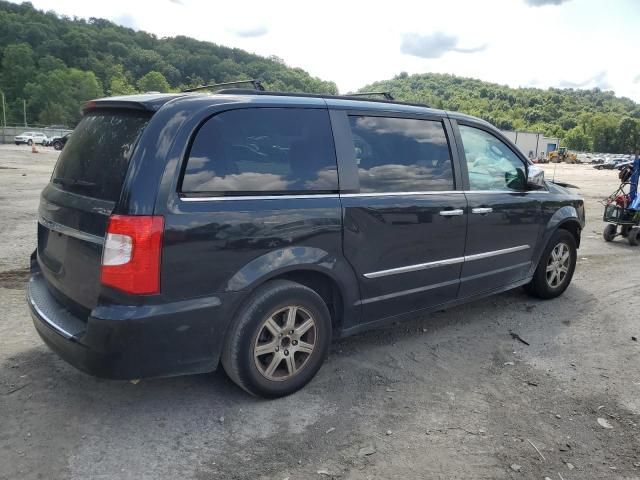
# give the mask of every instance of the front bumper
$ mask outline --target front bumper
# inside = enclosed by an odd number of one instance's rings
[[[34,272],[29,281],[27,291],[27,300],[36,330],[48,347],[66,361],[80,370],[98,377],[117,379],[133,379],[199,373],[216,370],[229,317],[219,297],[209,297],[160,305],[134,306],[113,305],[96,307],[85,319],[79,317],[64,307],[49,291],[42,273]]]

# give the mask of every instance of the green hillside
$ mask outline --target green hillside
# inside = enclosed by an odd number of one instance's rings
[[[94,18],[88,20],[62,17],[53,12],[44,12],[34,9],[30,3],[16,4],[0,1],[0,90],[5,93],[7,104],[7,124],[21,123],[23,119],[23,99],[26,99],[27,121],[32,123],[73,125],[79,118],[79,105],[86,100],[104,95],[114,95],[154,90],[161,91],[175,90],[190,86],[248,78],[259,77],[268,88],[291,91],[337,93],[336,84],[313,77],[302,69],[289,67],[276,57],[266,58],[243,51],[185,37],[165,38],[119,26],[107,20]]]
[[[562,138],[569,148],[602,152],[628,153],[634,148],[640,147],[640,105],[629,99],[616,97],[614,93],[597,89],[587,90],[561,89],[514,88],[473,79],[441,74],[428,74],[410,75],[402,73],[390,80],[380,81],[364,87],[359,91],[383,90],[391,92],[397,100],[425,103],[433,107],[463,112],[480,117],[503,129],[531,130]]]

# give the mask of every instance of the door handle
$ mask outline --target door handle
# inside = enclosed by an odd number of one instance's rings
[[[489,207],[487,208],[483,208],[473,208],[472,211],[473,214],[485,214],[492,213],[493,209]]]
[[[440,215],[443,216],[447,217],[452,216],[460,216],[464,214],[464,211],[461,209],[456,209],[454,210],[444,210],[439,212]]]

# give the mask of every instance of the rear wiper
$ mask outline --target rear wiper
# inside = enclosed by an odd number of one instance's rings
[[[87,187],[91,187],[96,185],[96,183],[83,180],[62,178],[60,177],[56,177],[52,179],[53,183],[59,184],[67,187],[72,186]]]

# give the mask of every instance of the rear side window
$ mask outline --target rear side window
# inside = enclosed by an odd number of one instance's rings
[[[68,140],[58,160],[52,176],[52,181],[58,188],[86,196],[112,201],[117,201],[120,195],[132,151],[137,139],[150,118],[146,112],[108,111],[96,112],[84,116]]]
[[[360,192],[367,193],[437,191],[454,190],[454,185],[452,163],[445,132],[441,122],[427,120],[364,116],[350,116],[349,120],[353,139],[360,182]]]
[[[328,112],[320,109],[275,108],[249,108],[223,112],[209,119],[198,131],[190,149],[181,187],[182,192],[226,196],[260,194],[266,192],[277,194],[335,192],[338,188],[336,158]]]

